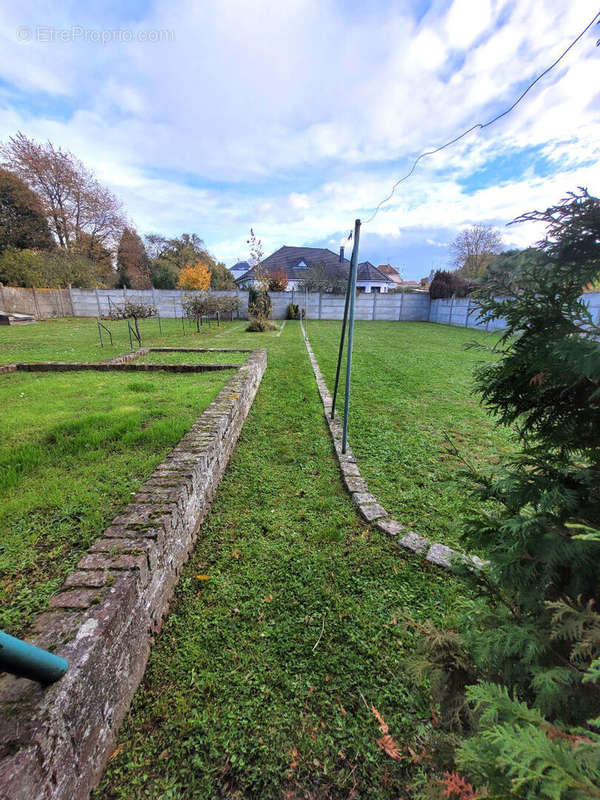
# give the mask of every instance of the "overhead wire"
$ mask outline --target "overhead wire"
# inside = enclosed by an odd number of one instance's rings
[[[421,153],[414,161],[410,170],[395,182],[389,194],[377,204],[370,217],[362,222],[362,225],[368,224],[375,218],[381,207],[393,197],[398,186],[413,174],[419,162],[424,158],[435,154],[449,147],[462,139],[475,130],[481,130],[490,126],[513,111],[516,106],[520,103],[535,85],[559,64],[562,60],[600,17],[600,12],[597,12],[593,18],[579,34],[559,56],[556,60],[534,79],[509,107],[486,122],[475,124],[444,144],[431,150]],[[600,45],[599,39],[596,46]]]

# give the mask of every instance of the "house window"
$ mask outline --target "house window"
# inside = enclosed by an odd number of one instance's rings
[[[379,286],[372,286],[371,289],[371,293],[380,293],[381,290]]]
[[[357,293],[365,293],[366,289],[366,287],[364,286],[358,286],[356,287]]]
[[[301,269],[307,269],[308,267],[304,260],[302,260],[298,263],[296,268]]]

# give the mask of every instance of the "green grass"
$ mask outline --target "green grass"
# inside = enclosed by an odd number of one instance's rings
[[[403,661],[414,640],[395,623],[403,607],[419,618],[449,622],[463,586],[433,567],[400,552],[386,537],[362,524],[342,485],[298,323],[288,323],[280,340],[268,334],[223,337],[223,341],[266,343],[270,363],[209,517],[201,529],[196,549],[183,573],[169,615],[153,649],[146,674],[121,732],[118,746],[96,797],[114,800],[146,798],[347,798],[354,786],[358,798],[396,798],[404,795],[412,773],[409,748],[431,725],[429,693],[408,678]],[[393,762],[376,744],[382,733],[365,702],[374,705],[383,715],[402,750],[403,760]]]
[[[183,435],[232,374],[227,372],[185,376],[159,372],[146,376],[133,373],[19,373],[0,376],[0,498],[2,513],[0,524],[0,628],[12,633],[20,633],[35,613],[47,605],[48,600],[77,561]]]
[[[468,342],[476,341],[491,344],[495,339],[494,334],[424,323],[357,322],[354,340],[349,441],[370,490],[399,521],[436,541],[459,547],[465,517],[478,507],[469,494],[470,482],[459,473],[464,464],[452,448],[477,467],[489,466],[512,449],[513,439],[506,430],[496,428],[490,415],[481,407],[473,385],[473,367],[488,354],[464,348]],[[308,321],[308,335],[329,389],[333,392],[341,323]],[[342,415],[344,398],[343,369],[338,409]]]
[[[146,355],[136,359],[137,363],[148,363],[153,364],[158,363],[167,364],[190,363],[188,364],[207,363],[220,363],[243,364],[250,354],[249,353],[229,352],[207,352],[203,353],[185,352],[151,352]]]
[[[37,361],[46,360],[75,361],[79,360],[96,361],[108,359],[121,353],[130,352],[126,321],[103,321],[113,334],[113,347],[109,343],[108,336],[104,335],[104,348],[100,346],[96,321],[92,319],[71,318],[39,322],[25,326],[0,326],[0,364],[15,361]],[[222,334],[232,328],[242,325],[243,321],[226,322],[221,325],[202,326],[200,333],[196,333],[195,327],[185,322],[185,336],[182,332],[181,320],[162,319],[163,334],[159,332],[157,319],[139,320],[143,346],[162,346],[221,347]],[[139,345],[134,341],[134,350]]]

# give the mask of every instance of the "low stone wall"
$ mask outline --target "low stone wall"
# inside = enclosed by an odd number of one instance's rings
[[[476,556],[460,553],[441,543],[431,543],[428,539],[413,531],[407,529],[391,516],[388,512],[369,491],[367,483],[361,474],[352,450],[347,441],[346,452],[342,452],[343,426],[337,412],[331,420],[333,399],[324,380],[304,327],[301,322],[302,332],[322,403],[326,421],[330,431],[345,486],[362,518],[368,523],[375,524],[382,532],[396,540],[399,546],[421,556],[426,560],[442,568],[451,569],[454,558],[458,559],[478,570],[485,563]]]
[[[117,731],[144,672],[154,633],[158,631],[183,565],[194,544],[199,525],[209,511],[217,487],[231,455],[266,368],[266,351],[257,351],[252,354],[124,510],[84,556],[51,603],[52,609],[39,615],[27,639],[68,659],[70,669],[60,681],[46,688],[27,680],[4,675],[0,680],[0,798],[6,800],[84,800],[98,782],[115,742]]]
[[[91,371],[155,372],[160,371],[179,373],[197,373],[230,369],[237,369],[242,365],[233,363],[181,363],[171,364],[149,363],[139,363],[129,360],[125,362],[110,360],[103,362],[17,362],[11,366],[15,369],[5,371],[48,372]]]

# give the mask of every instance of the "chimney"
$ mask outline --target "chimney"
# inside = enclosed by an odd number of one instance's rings
[[[342,244],[340,247],[339,259],[339,263],[341,263],[341,265],[344,261],[344,247]]]

